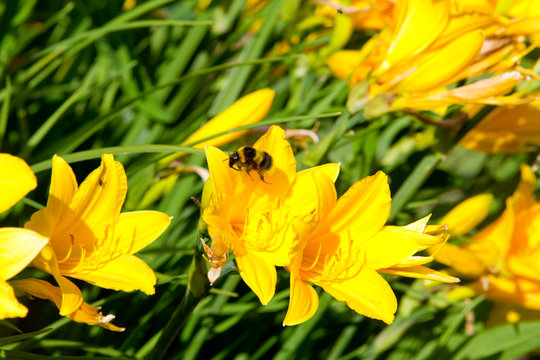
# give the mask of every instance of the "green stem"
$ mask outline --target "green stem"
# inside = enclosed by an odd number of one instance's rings
[[[195,252],[189,272],[188,286],[185,294],[175,311],[163,330],[154,347],[145,359],[152,360],[160,360],[164,358],[168,350],[189,318],[189,317],[197,305],[209,292],[209,283],[206,274],[207,272],[205,262],[200,253]]]

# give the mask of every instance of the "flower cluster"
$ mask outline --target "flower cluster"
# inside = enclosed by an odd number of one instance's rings
[[[452,295],[457,296],[476,294],[482,294],[498,303],[492,313],[492,322],[502,318],[514,322],[520,319],[520,314],[528,314],[527,309],[540,310],[540,239],[538,235],[538,227],[540,223],[540,204],[534,198],[533,193],[536,183],[536,179],[530,167],[524,165],[521,169],[521,181],[514,194],[506,200],[506,208],[500,217],[477,233],[460,246],[446,243],[436,255],[436,260],[452,267],[460,276],[473,280],[470,284],[455,291]],[[484,194],[470,199],[456,207],[443,219],[454,234],[466,234],[487,215],[492,196]],[[463,219],[469,219],[465,228]]]
[[[528,1],[515,1],[501,13],[496,11],[496,5],[489,1],[445,0],[441,1],[397,0],[391,21],[359,50],[345,50],[337,52],[328,59],[328,65],[336,76],[344,78],[350,75],[350,86],[359,86],[352,96],[354,102],[367,106],[367,113],[375,115],[383,112],[404,109],[432,110],[441,111],[453,104],[519,104],[529,102],[535,98],[521,94],[507,95],[514,87],[534,73],[519,66],[520,59],[533,49],[537,43],[540,14]],[[528,47],[527,38],[533,43]],[[458,82],[458,86],[447,88]]]
[[[338,200],[334,184],[339,172],[339,164],[327,164],[296,173],[296,161],[282,129],[275,125],[252,146],[258,151],[272,154],[273,165],[261,179],[245,171],[236,171],[228,165],[229,156],[215,147],[207,147],[206,153],[210,174],[203,193],[203,218],[212,241],[211,247],[205,246],[207,258],[210,264],[209,279],[215,281],[231,249],[241,277],[265,305],[274,295],[277,279],[276,266],[284,267],[290,274],[290,303],[283,325],[292,325],[304,322],[313,316],[318,306],[318,296],[311,284],[318,285],[337,299],[344,301],[354,310],[364,315],[392,323],[397,305],[396,299],[389,285],[379,273],[385,273],[454,283],[457,279],[422,266],[431,261],[432,257],[415,255],[418,251],[443,244],[446,239],[445,226],[427,226],[427,217],[407,226],[384,226],[390,212],[390,194],[386,175],[381,172],[357,182]]]
[[[133,254],[154,241],[169,226],[170,218],[166,214],[154,211],[143,211],[120,213],[127,191],[127,181],[123,166],[109,154],[103,154],[100,167],[93,171],[79,187],[73,172],[65,160],[57,156],[53,157],[53,170],[47,206],[33,214],[24,229],[4,228],[0,230],[0,257],[3,263],[2,284],[2,317],[26,316],[26,309],[15,301],[11,287],[5,281],[16,274],[30,263],[37,268],[53,276],[59,287],[42,280],[31,278],[11,281],[14,287],[34,297],[48,299],[54,302],[60,310],[60,314],[77,321],[99,326],[116,331],[124,330],[110,323],[114,316],[103,316],[96,307],[86,304],[79,288],[68,277],[79,279],[103,288],[126,291],[139,290],[153,295],[156,277],[149,266]],[[7,201],[0,206],[2,211],[37,185],[31,169],[21,160],[12,156],[1,154],[0,167],[11,171],[0,171],[4,179],[0,179],[0,183],[6,183],[1,192]]]

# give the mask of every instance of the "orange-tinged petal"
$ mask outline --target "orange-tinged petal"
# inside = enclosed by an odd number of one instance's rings
[[[32,231],[20,228],[0,228],[0,264],[2,264],[0,268],[0,280],[7,280],[14,276],[29,264],[38,254],[41,250],[48,242],[48,238]]]
[[[450,13],[449,2],[444,0],[405,0],[397,2],[395,9],[397,16],[395,33],[392,40],[385,60],[377,71],[380,73],[396,63],[421,52],[433,42],[445,28],[448,22]]]
[[[443,218],[440,223],[447,225],[449,230],[453,233],[462,235],[467,233],[473,229],[486,218],[489,213],[490,208],[494,198],[492,194],[480,194],[467,199],[456,206],[447,214]]]
[[[397,301],[391,288],[387,282],[375,271],[365,265],[357,276],[346,281],[326,284],[320,284],[324,290],[340,301],[345,301],[350,308],[363,315],[372,318],[381,320],[388,324],[392,323],[394,319],[394,314],[397,308]]]
[[[344,232],[348,233],[355,239],[362,239],[367,240],[382,228],[390,213],[390,192],[387,180],[387,175],[380,171],[376,174],[365,178],[357,182],[342,196],[338,200],[336,206],[329,216],[329,221],[332,231],[336,233]],[[359,245],[360,241],[354,243]]]
[[[438,88],[445,85],[451,79],[459,73],[477,57],[482,47],[484,40],[484,36],[481,30],[472,31],[454,40],[449,44],[440,50],[435,52],[410,75],[399,84],[400,92],[419,92]],[[448,61],[451,57],[452,61]]]
[[[429,280],[448,283],[456,283],[460,281],[458,278],[449,275],[442,272],[437,271],[424,266],[412,266],[403,268],[401,267],[380,269],[378,272],[400,276]]]
[[[83,280],[100,287],[115,290],[129,291],[140,290],[149,295],[155,294],[154,286],[156,283],[156,278],[153,271],[144,261],[137,257],[132,255],[126,254],[106,263],[103,267],[95,270],[90,270],[83,273],[74,273],[69,276]]]
[[[215,117],[210,120],[184,141],[180,145],[186,145],[234,128],[258,122],[262,120],[268,113],[272,105],[275,95],[275,91],[269,88],[265,88],[249,94],[239,99],[228,108]],[[243,135],[247,131],[240,131],[220,136],[194,145],[193,147],[202,149],[207,145],[217,146],[228,143]]]
[[[517,278],[512,279],[493,276],[490,276],[480,279],[470,285],[475,291],[478,294],[486,294],[488,298],[499,301],[516,304],[522,306],[532,309],[540,310],[540,288],[537,281],[533,282]]]
[[[169,226],[171,219],[167,214],[156,211],[138,211],[132,212],[121,213],[114,232],[114,238],[110,241],[117,241],[118,249],[125,253],[133,254],[142,249],[157,239],[165,230]]]
[[[15,296],[13,288],[6,282],[0,279],[0,319],[10,318],[15,317],[25,317],[28,311],[28,309],[23,305],[19,303]]]
[[[496,108],[492,111],[475,127],[461,140],[460,144],[470,149],[492,153],[501,152],[508,152],[513,153],[525,150],[528,144],[540,145],[540,122],[536,120],[540,117],[540,102],[536,101],[529,104],[525,104],[513,106],[501,106]]]
[[[62,296],[61,305],[58,306],[60,310],[60,314],[63,315],[69,314],[75,311],[80,306],[83,301],[82,293],[78,287],[68,279],[61,275],[58,265],[57,257],[50,242],[49,241],[42,249],[39,255],[35,259],[33,263],[36,267],[48,273],[52,274],[60,287]]]
[[[435,109],[457,103],[503,104],[517,104],[531,101],[531,99],[514,98],[509,96],[501,97],[513,89],[520,82],[527,79],[526,76],[517,71],[511,71],[488,78],[480,80],[468,85],[458,87],[450,90],[438,91],[426,94],[421,94],[399,97],[392,103],[391,110],[396,110],[405,108],[409,108],[425,110]]]
[[[12,206],[37,186],[37,181],[34,174],[28,165],[20,158],[7,154],[0,154],[0,212],[3,212]]]
[[[510,199],[511,204],[515,212],[518,212],[524,209],[528,209],[535,205],[535,201],[533,193],[536,185],[536,177],[530,166],[522,164],[521,167],[521,177],[520,182],[514,193]]]
[[[56,306],[60,308],[62,300],[62,296],[60,288],[54,286],[46,281],[35,279],[25,279],[12,282],[16,287],[34,297],[50,300],[54,302]],[[113,331],[123,331],[126,329],[115,326],[109,322],[115,317],[111,315],[104,316],[99,312],[100,308],[91,306],[83,301],[80,307],[65,316],[77,322],[82,322],[91,325],[97,325]]]
[[[366,254],[366,264],[373,269],[378,269],[390,267],[407,259],[417,252],[429,246],[436,245],[442,242],[438,237],[420,233],[402,227],[394,226],[385,226],[371,238],[361,245]]]
[[[288,326],[296,325],[304,322],[310,319],[316,312],[318,307],[319,301],[318,295],[314,288],[308,283],[293,275],[291,275],[290,282],[290,299],[287,313],[283,322],[283,325]]]
[[[266,259],[251,252],[240,255],[233,249],[240,275],[244,281],[252,290],[256,294],[263,305],[267,304],[275,294],[275,290],[277,279],[277,273],[274,265],[267,262]]]
[[[458,272],[464,277],[475,278],[484,273],[486,267],[482,260],[476,256],[471,252],[461,248],[453,244],[447,243],[435,254],[435,259],[441,263],[450,266]]]

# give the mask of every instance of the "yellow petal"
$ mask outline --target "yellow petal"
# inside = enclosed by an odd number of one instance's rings
[[[373,269],[378,269],[390,267],[407,259],[417,252],[427,247],[441,243],[443,241],[437,237],[410,230],[403,227],[393,226],[385,226],[371,238],[361,245],[366,255],[366,264]]]
[[[309,214],[314,212],[318,208],[320,213],[324,214],[335,205],[337,198],[336,191],[333,182],[337,176],[340,167],[335,164],[327,164],[322,166],[316,167],[299,172],[296,177],[294,184],[290,189],[286,200],[286,204],[297,211],[302,214]]]
[[[304,322],[310,319],[316,312],[318,307],[319,301],[318,295],[314,288],[311,285],[295,276],[291,275],[290,282],[290,299],[287,313],[283,322],[283,325],[288,326],[296,325]]]
[[[381,320],[388,324],[392,323],[394,319],[394,314],[397,308],[397,301],[393,292],[388,283],[375,271],[365,265],[358,275],[351,279],[340,282],[325,284],[320,284],[324,290],[340,301],[345,301],[350,308],[363,315],[372,318]]]
[[[34,174],[28,165],[20,158],[7,154],[0,154],[0,212],[3,212],[12,206],[37,186],[37,181]]]
[[[124,169],[121,163],[115,160],[111,154],[103,154],[100,167],[95,170],[84,180],[74,198],[71,207],[76,214],[79,214],[80,218],[84,220],[85,225],[99,235],[104,234],[105,229],[108,224],[115,223],[118,217],[126,195],[127,189],[127,180]],[[103,232],[98,230],[103,228]]]
[[[478,55],[482,47],[484,40],[484,36],[482,31],[472,31],[454,40],[446,46],[430,55],[415,71],[401,82],[400,86],[400,92],[419,92],[438,88],[447,84],[447,82],[465,69]],[[453,61],[447,61],[450,57]]]
[[[77,322],[82,322],[91,325],[97,325],[113,331],[123,331],[126,329],[115,326],[109,322],[115,317],[112,315],[103,316],[99,311],[100,307],[94,307],[84,302],[82,302],[80,307],[65,316]],[[60,308],[62,300],[62,294],[60,289],[45,281],[36,279],[26,279],[22,280],[14,281],[14,285],[25,292],[34,297],[51,300]]]
[[[406,277],[422,279],[450,283],[456,283],[460,281],[458,278],[448,275],[442,272],[437,271],[424,266],[410,266],[412,267],[404,268],[401,267],[397,268],[392,268],[380,269],[378,273],[383,273]]]
[[[201,127],[184,141],[180,145],[184,145],[199,141],[216,134],[242,126],[255,123],[261,121],[268,113],[272,105],[275,95],[275,91],[269,88],[265,88],[249,94],[239,99],[228,108]],[[220,136],[200,143],[192,147],[203,149],[206,145],[219,146],[230,142],[243,135],[246,131],[240,131],[229,134]]]
[[[441,263],[450,266],[458,272],[464,277],[475,278],[481,275],[485,270],[485,265],[482,260],[469,251],[461,248],[453,244],[446,243],[435,255],[435,259]]]
[[[48,238],[32,231],[20,228],[0,228],[0,280],[5,280],[9,279],[17,274],[31,262],[48,242]]]
[[[285,138],[285,131],[278,126],[273,125],[262,137],[257,140],[253,147],[261,151],[265,151],[272,156],[273,162],[273,166],[268,172],[268,178],[266,181],[273,186],[268,186],[268,190],[273,192],[280,189],[288,189],[288,186],[293,182],[296,175],[296,160],[289,142]]]
[[[58,305],[61,315],[67,315],[77,310],[83,301],[82,293],[76,285],[60,274],[57,258],[51,243],[49,241],[43,248],[33,263],[36,267],[48,273],[52,274],[60,287],[62,296],[60,305]]]
[[[493,202],[494,198],[492,194],[480,194],[465,200],[452,209],[448,214],[444,216],[440,223],[448,225],[448,229],[453,233],[462,235],[467,233],[473,229],[486,218],[489,213],[490,208]]]
[[[368,239],[376,233],[385,223],[390,213],[390,204],[391,200],[389,187],[387,181],[387,175],[380,171],[377,174],[363,179],[354,184],[337,202],[336,206],[329,217],[329,221],[332,231],[336,233],[345,232],[355,239]]]
[[[405,58],[413,56],[421,52],[433,42],[445,28],[448,22],[450,13],[449,2],[442,0],[405,0],[396,2],[395,14],[397,18],[396,23],[396,29],[385,60],[377,71],[379,73]]]
[[[13,289],[6,281],[0,280],[0,319],[10,318],[15,317],[24,317],[27,315],[28,309],[23,305],[19,303],[15,296]]]
[[[515,304],[532,309],[540,310],[540,288],[537,281],[533,282],[517,278],[512,279],[492,276],[491,275],[477,281],[470,286],[475,290],[477,294],[486,294],[491,300]]]
[[[78,189],[78,186],[74,172],[64,159],[55,155],[52,161],[53,163],[51,181],[47,206],[51,214],[55,214],[57,222],[65,216],[69,216],[69,205]]]
[[[537,101],[530,104],[525,104],[513,106],[501,106],[496,108],[491,112],[461,140],[460,145],[464,146],[470,149],[492,153],[502,152],[515,153],[526,149],[528,144],[536,145],[540,145],[540,122],[536,120],[540,117],[540,102]]]
[[[513,208],[516,212],[532,207],[536,202],[533,194],[536,184],[536,177],[530,166],[522,164],[521,167],[521,177],[520,182],[514,193],[510,199],[511,204]]]
[[[342,50],[336,52],[330,56],[327,60],[327,64],[334,75],[339,79],[344,79],[350,74],[362,63],[365,58],[365,55],[363,51],[355,50]]]
[[[137,252],[156,240],[165,230],[169,226],[171,219],[167,214],[155,211],[137,211],[131,212],[121,213],[117,224],[114,231],[114,239],[110,240],[118,243],[117,249],[122,252],[132,254]]]
[[[258,297],[262,304],[265,305],[269,302],[274,295],[277,279],[277,275],[275,266],[269,263],[262,257],[256,255],[251,252],[240,255],[238,254],[238,250],[233,250],[240,275],[244,281]]]
[[[230,168],[228,162],[229,156],[219,149],[211,146],[210,146],[205,149],[206,157],[210,174],[209,180],[215,178],[216,180],[212,180],[213,190],[212,192],[218,194],[222,193],[229,194],[233,194],[238,180],[235,176],[234,170]]]
[[[83,280],[100,287],[115,290],[129,291],[140,290],[149,295],[155,294],[154,286],[156,283],[156,278],[153,271],[144,261],[137,257],[132,255],[126,254],[106,263],[103,267],[95,270],[90,270],[85,272],[69,274],[72,277]]]

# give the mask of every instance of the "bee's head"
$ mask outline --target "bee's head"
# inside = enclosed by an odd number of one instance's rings
[[[229,158],[229,167],[231,167],[231,168],[240,161],[240,157],[238,153],[239,152],[234,152]]]

